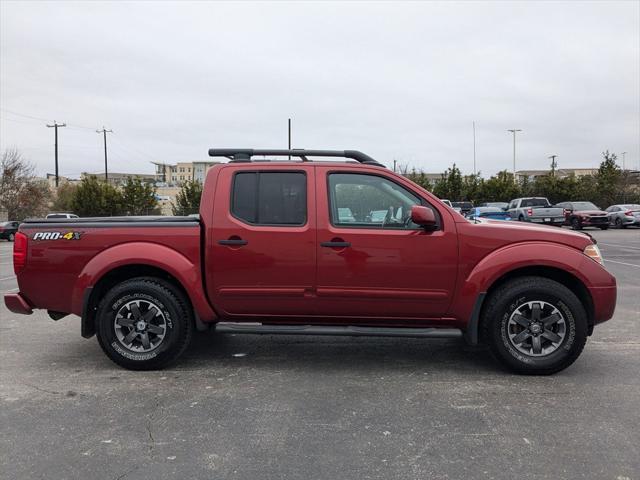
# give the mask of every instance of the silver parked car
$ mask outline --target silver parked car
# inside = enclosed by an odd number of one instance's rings
[[[618,204],[610,206],[606,209],[607,215],[610,223],[618,228],[625,228],[628,226],[640,226],[640,204]]]

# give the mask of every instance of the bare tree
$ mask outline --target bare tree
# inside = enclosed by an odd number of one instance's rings
[[[0,208],[7,211],[8,219],[20,221],[28,217],[42,216],[46,214],[49,201],[51,197],[51,193],[46,182],[36,177],[34,165],[23,158],[17,149],[12,148],[4,151],[0,160]]]

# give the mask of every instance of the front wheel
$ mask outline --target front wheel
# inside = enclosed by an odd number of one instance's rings
[[[8,241],[10,242],[14,242],[15,238],[15,234],[14,233],[10,233],[8,237]]]
[[[182,292],[170,283],[157,278],[147,277],[139,277],[122,282],[111,289],[100,302],[97,313],[97,335],[100,346],[110,359],[120,366],[133,370],[150,370],[162,368],[177,359],[187,347],[192,334],[193,319],[190,305]]]
[[[482,318],[483,334],[493,353],[501,362],[516,372],[524,374],[553,374],[570,366],[578,357],[582,351],[586,342],[588,328],[586,312],[577,296],[564,285],[544,277],[521,277],[504,284],[491,294],[483,311]]]

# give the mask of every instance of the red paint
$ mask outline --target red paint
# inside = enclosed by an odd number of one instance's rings
[[[479,294],[488,291],[495,282],[513,270],[541,265],[567,272],[583,283],[591,296],[595,323],[607,320],[614,314],[616,291],[615,279],[607,270],[581,252],[592,242],[585,234],[515,222],[484,222],[475,225],[447,207],[430,193],[397,174],[378,167],[347,163],[311,162],[257,162],[220,165],[209,170],[201,202],[201,225],[130,227],[121,222],[104,229],[68,223],[73,230],[83,231],[80,240],[32,240],[37,231],[58,230],[53,227],[21,227],[16,239],[14,255],[20,294],[5,295],[5,302],[13,312],[28,313],[33,307],[81,315],[84,292],[115,268],[137,265],[162,269],[183,285],[200,320],[211,323],[220,319],[292,323],[368,324],[398,326],[437,326],[466,328]],[[427,208],[413,207],[416,223],[436,224],[437,228],[391,229],[333,226],[329,216],[327,176],[335,172],[382,176],[415,194]],[[254,171],[297,171],[306,174],[307,194],[307,217],[304,226],[261,226],[247,224],[230,214],[230,186],[235,172]],[[220,245],[224,240],[244,240],[246,245]],[[325,242],[346,242],[338,245],[320,246]]]

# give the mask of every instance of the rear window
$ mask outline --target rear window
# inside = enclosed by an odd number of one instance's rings
[[[548,200],[544,199],[538,199],[534,198],[532,199],[523,199],[521,205],[521,207],[546,207],[550,206]]]
[[[302,172],[240,172],[235,174],[234,179],[231,203],[231,212],[237,218],[247,223],[257,225],[302,225],[306,223],[307,214],[306,187],[306,175]]]

